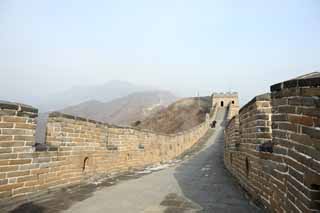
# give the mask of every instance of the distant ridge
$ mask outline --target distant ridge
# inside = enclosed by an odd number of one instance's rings
[[[177,99],[174,95],[169,92],[165,91],[151,91],[147,92],[136,92],[121,98],[115,99],[111,101],[107,102],[103,102],[95,100],[86,101],[82,103],[62,109],[61,112],[69,114],[88,118],[99,121],[120,125],[129,125],[133,122],[144,119],[150,115],[164,108],[173,102]]]
[[[104,84],[99,85],[83,86],[75,86],[65,91],[59,93],[48,95],[44,97],[39,98],[34,105],[39,108],[41,112],[52,111],[58,110],[84,102],[95,100],[95,101],[106,102],[129,95],[129,94],[137,92],[141,92],[155,90],[149,87],[136,85],[125,81],[112,80]]]

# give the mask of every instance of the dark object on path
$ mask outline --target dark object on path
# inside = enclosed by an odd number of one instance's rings
[[[211,128],[215,128],[216,124],[216,123],[215,119],[211,124],[211,126],[210,124]]]

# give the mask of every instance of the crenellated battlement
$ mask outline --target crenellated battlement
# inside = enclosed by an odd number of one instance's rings
[[[223,92],[217,93],[219,92],[214,92],[212,95],[213,98],[218,98],[227,97],[225,98],[234,97],[238,97],[238,93],[236,92]]]

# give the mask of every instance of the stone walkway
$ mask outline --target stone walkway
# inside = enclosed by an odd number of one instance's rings
[[[172,164],[165,168],[155,168],[140,172],[130,173],[117,177],[109,179],[97,185],[91,184],[64,191],[54,195],[54,199],[50,198],[37,202],[26,204],[12,211],[12,213],[53,213],[57,212],[70,213],[158,213],[173,213],[204,212],[208,213],[231,212],[241,213],[260,212],[258,208],[250,204],[233,178],[224,167],[223,160],[223,128],[220,121],[218,123],[216,129],[207,135],[208,136],[190,150],[181,162]]]
[[[91,197],[80,202],[76,203],[63,212],[74,213],[107,213],[136,213],[140,212],[151,213],[166,212],[164,213],[197,212],[229,212],[246,213],[260,211],[257,208],[249,204],[241,190],[230,175],[225,169],[223,163],[223,128],[219,124],[215,133],[209,138],[200,151],[178,165],[135,179],[125,181],[113,186],[107,187],[93,193]]]

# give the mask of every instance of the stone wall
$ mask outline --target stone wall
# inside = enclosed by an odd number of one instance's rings
[[[320,80],[317,76],[309,75],[308,78],[302,77],[272,86],[271,89],[271,98],[266,95],[258,96],[251,101],[240,110],[239,115],[230,120],[225,132],[225,165],[255,200],[260,202],[267,208],[273,212],[320,212],[320,131],[319,126],[320,104]]]
[[[36,199],[52,191],[84,182],[89,178],[102,176],[108,174],[122,172],[173,159],[194,145],[208,130],[210,119],[194,128],[174,135],[163,135],[148,131],[134,129],[129,127],[118,127],[86,119],[58,113],[51,113],[48,120],[46,135],[46,144],[37,144],[35,140],[36,119],[38,111],[30,106],[12,103],[0,102],[0,208],[9,208],[13,205]]]

